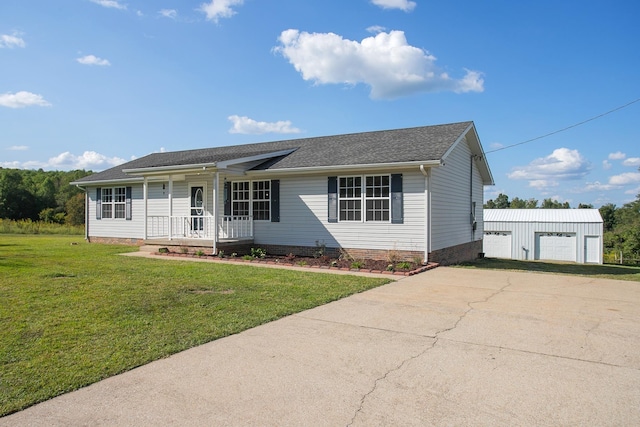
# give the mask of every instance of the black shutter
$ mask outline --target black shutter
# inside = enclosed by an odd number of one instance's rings
[[[132,187],[126,187],[126,194],[125,215],[125,219],[128,220],[132,220]]]
[[[96,193],[96,218],[97,220],[101,220],[101,189],[102,188],[98,187]]]
[[[225,181],[224,186],[224,215],[227,216],[231,216],[231,182]]]
[[[402,174],[391,174],[391,223],[396,224],[403,224],[403,178]]]
[[[333,176],[334,177],[328,177],[328,222],[333,223],[338,222],[338,199],[337,201],[338,190],[337,177]]]
[[[271,194],[271,222],[280,222],[280,180],[271,180],[270,186]]]

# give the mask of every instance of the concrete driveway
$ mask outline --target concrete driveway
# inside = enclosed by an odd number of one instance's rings
[[[231,336],[164,359],[0,419],[0,425],[240,425],[245,426],[498,425],[617,425],[640,425],[640,283],[543,274],[440,268]]]

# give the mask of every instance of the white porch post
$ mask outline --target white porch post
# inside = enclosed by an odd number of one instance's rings
[[[148,214],[147,216],[148,210],[148,179],[145,175],[143,185],[144,212],[144,232],[143,236],[145,241],[147,240],[148,236]]]
[[[168,226],[169,240],[172,240],[173,232],[172,222],[173,220],[173,202],[172,198],[173,188],[173,176],[169,175],[168,191],[169,211],[169,221]]]
[[[218,198],[219,176],[219,172],[216,171],[214,178],[213,193],[213,214],[214,218],[213,223],[214,230],[213,231],[213,252],[214,256],[217,252],[218,234]]]

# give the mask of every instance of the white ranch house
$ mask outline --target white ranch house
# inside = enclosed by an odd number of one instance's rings
[[[323,245],[330,252],[346,251],[355,257],[384,258],[392,251],[407,259],[449,263],[476,258],[482,252],[483,224],[483,187],[494,183],[473,121],[452,124],[301,139],[152,154],[73,182],[86,191],[86,237],[89,241],[203,247],[210,253],[235,251],[240,247],[261,247],[273,254],[308,254]]]
[[[486,257],[505,258],[519,260],[545,260],[603,264],[603,221],[598,209],[484,209],[484,251]]]

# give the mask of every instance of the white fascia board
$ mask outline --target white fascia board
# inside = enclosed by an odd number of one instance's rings
[[[69,185],[73,185],[81,187],[100,185],[113,185],[134,184],[143,182],[143,177],[133,177],[128,179],[112,180],[107,180],[85,181],[80,182],[74,181],[69,183]]]
[[[180,173],[199,172],[205,170],[209,170],[216,167],[216,163],[204,163],[202,164],[174,165],[168,166],[148,167],[144,168],[124,169],[122,171],[127,174],[144,176],[143,175],[165,174],[168,172],[179,171]]]
[[[282,175],[315,173],[328,172],[340,173],[346,171],[366,171],[400,169],[405,169],[422,165],[426,167],[437,167],[442,165],[441,160],[430,160],[428,161],[418,161],[395,163],[379,163],[369,164],[347,165],[327,166],[307,167],[272,169],[257,171],[247,171],[247,175]]]

